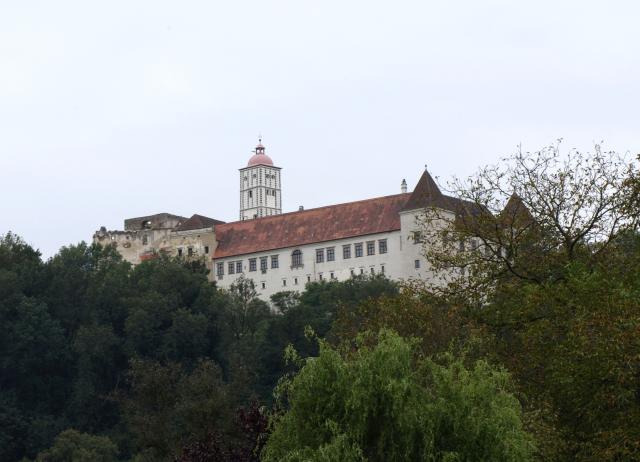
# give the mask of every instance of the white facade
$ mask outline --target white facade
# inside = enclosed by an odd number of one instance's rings
[[[214,260],[214,279],[220,287],[229,288],[241,275],[254,281],[256,290],[261,298],[266,299],[280,291],[303,291],[307,283],[315,281],[330,280],[344,281],[354,276],[361,275],[383,274],[392,280],[424,279],[428,274],[428,268],[421,253],[421,242],[414,242],[412,231],[408,229],[377,234],[361,236],[249,254],[228,257]],[[298,251],[301,253],[301,265],[294,266],[293,254]],[[414,215],[406,214],[409,222]],[[277,262],[274,266],[274,256]],[[232,266],[233,272],[229,271]]]

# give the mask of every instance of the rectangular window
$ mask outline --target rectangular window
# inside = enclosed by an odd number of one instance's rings
[[[324,261],[324,249],[317,249],[316,252],[316,263],[323,263]]]
[[[204,249],[205,254],[208,254],[209,252],[209,247],[207,246],[205,246]]]
[[[419,231],[413,231],[412,234],[412,236],[414,244],[418,244],[423,242],[423,240],[422,233]]]
[[[420,260],[415,260],[414,264],[415,268],[415,269],[419,269],[420,267]]]
[[[294,278],[294,284],[297,285],[298,285],[298,278],[296,278],[298,277]]]
[[[230,274],[234,274],[235,272],[235,262],[228,262],[228,273]]]
[[[375,271],[374,267],[372,267],[370,268],[370,272],[373,276],[375,273]]]
[[[188,247],[188,256],[193,256],[193,249],[192,247]]]
[[[222,276],[224,275],[224,263],[217,263],[217,276],[221,277]]]
[[[261,282],[261,286],[263,290],[264,289],[266,288],[266,284],[265,282]]]
[[[323,281],[323,277],[322,273],[319,273],[319,280],[322,281]]]
[[[183,253],[183,249],[182,248],[178,248],[178,257],[182,257]]]
[[[257,269],[257,259],[255,258],[250,258],[249,261],[249,271],[252,272],[256,271]]]
[[[355,249],[355,256],[356,258],[364,256],[363,255],[363,245],[362,243],[358,243],[354,245]]]
[[[387,252],[387,239],[382,239],[378,241],[379,249],[379,253],[382,254],[386,254]]]
[[[272,269],[276,269],[279,268],[279,262],[278,255],[275,255],[271,256],[271,267]]]
[[[364,273],[364,268],[360,268],[360,274],[363,275]]]
[[[282,284],[285,288],[287,284],[287,283],[286,279],[283,279]]]
[[[333,279],[331,280],[335,279],[334,272],[330,272],[330,279]]]
[[[268,257],[260,257],[260,265],[261,271],[262,273],[266,273],[268,266]]]
[[[384,274],[385,274],[385,266],[383,265],[381,265],[381,273]]]
[[[307,276],[307,281],[310,282],[311,282],[311,276]]]
[[[375,241],[368,241],[367,244],[367,254],[368,256],[376,254],[375,253]]]
[[[351,257],[351,246],[350,244],[348,245],[343,245],[343,259],[350,259]]]
[[[242,261],[237,261],[236,264],[236,273],[240,274],[241,273],[243,272],[242,263]]]
[[[327,261],[334,261],[335,259],[335,248],[333,247],[331,247],[326,249],[327,253]]]
[[[352,277],[355,276],[355,273],[354,269],[350,269],[350,273]]]

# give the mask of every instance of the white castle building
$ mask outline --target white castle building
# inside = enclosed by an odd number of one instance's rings
[[[276,167],[260,141],[246,167],[240,169],[240,206],[239,221],[227,223],[200,215],[189,218],[165,213],[125,220],[125,231],[108,231],[103,227],[94,234],[94,242],[115,245],[124,258],[134,264],[164,254],[190,259],[203,259],[210,270],[210,278],[222,287],[228,287],[242,276],[252,279],[260,296],[265,299],[280,291],[303,290],[308,281],[343,280],[362,274],[383,274],[393,280],[425,279],[432,277],[422,252],[421,232],[417,217],[426,207],[435,207],[451,212],[452,219],[462,203],[457,199],[443,195],[429,173],[425,169],[413,193],[408,193],[406,181],[402,181],[400,194],[286,213],[282,213],[281,168]]]

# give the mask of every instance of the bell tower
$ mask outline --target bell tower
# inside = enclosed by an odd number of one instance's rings
[[[281,168],[274,166],[272,159],[266,153],[261,137],[246,167],[239,169],[240,173],[240,220],[252,219],[282,214],[281,198]]]

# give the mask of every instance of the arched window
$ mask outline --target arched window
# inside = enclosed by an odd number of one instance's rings
[[[292,252],[291,259],[292,257],[292,262],[291,267],[294,268],[302,267],[303,266],[302,259],[302,252],[298,249],[297,249]]]

